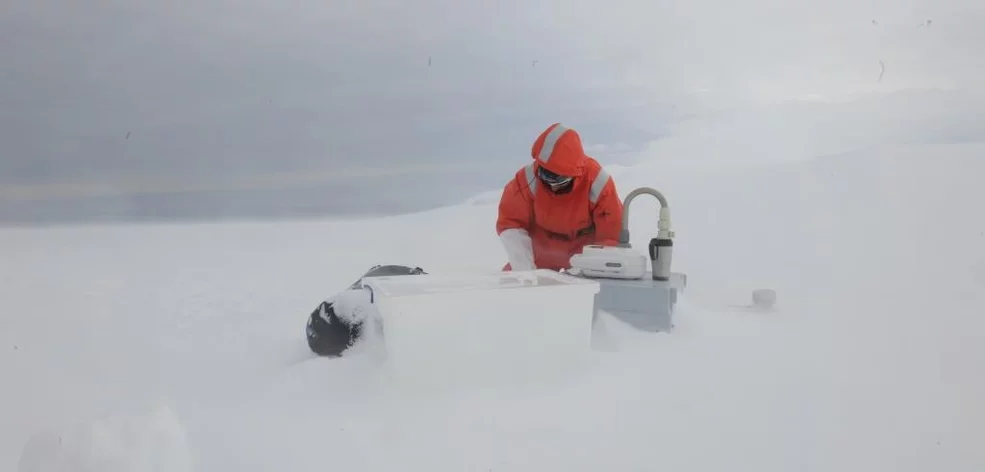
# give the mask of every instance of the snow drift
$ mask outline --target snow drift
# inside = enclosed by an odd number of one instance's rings
[[[191,461],[183,427],[173,412],[164,406],[140,411],[114,413],[89,421],[69,426],[60,430],[45,430],[32,435],[23,450],[18,467],[18,472],[190,472]]]

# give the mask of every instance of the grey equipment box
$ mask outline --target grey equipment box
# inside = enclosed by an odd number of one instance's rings
[[[594,317],[598,316],[599,311],[603,311],[640,330],[654,332],[669,332],[674,328],[673,315],[678,295],[684,291],[687,281],[686,274],[672,272],[668,281],[654,280],[648,277],[640,279],[616,279],[594,278],[600,285],[600,290],[594,297]]]

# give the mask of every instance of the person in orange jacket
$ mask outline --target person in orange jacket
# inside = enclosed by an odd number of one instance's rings
[[[513,178],[505,185],[499,204],[496,230],[506,251],[509,261],[502,270],[570,269],[570,257],[581,252],[584,246],[594,244],[615,246],[618,242],[623,216],[623,206],[616,189],[614,181],[595,159],[585,154],[579,133],[556,122],[542,132],[533,143],[531,151],[533,162],[518,170]]]

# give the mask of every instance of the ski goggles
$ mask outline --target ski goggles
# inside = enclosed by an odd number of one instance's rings
[[[543,167],[539,167],[538,172],[538,177],[542,182],[553,190],[558,190],[568,185],[573,181],[573,177],[562,176],[550,171]]]

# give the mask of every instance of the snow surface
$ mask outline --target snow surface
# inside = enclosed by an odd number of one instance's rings
[[[252,222],[8,229],[1,232],[0,296],[6,309],[0,319],[0,470],[205,471],[646,471],[982,471],[985,463],[985,217],[983,115],[980,97],[937,91],[900,92],[867,102],[778,102],[744,113],[737,108],[693,120],[667,140],[653,143],[651,159],[613,172],[622,195],[641,184],[659,188],[670,198],[677,235],[673,269],[689,275],[672,334],[641,334],[604,317],[594,361],[577,375],[544,383],[455,389],[422,395],[392,387],[379,373],[377,358],[359,350],[341,360],[312,359],[303,340],[305,319],[319,301],[345,288],[374,264],[414,264],[436,274],[489,273],[506,261],[494,234],[495,198],[481,196],[460,205],[417,214],[366,221]],[[656,230],[656,202],[641,197],[632,206],[633,244],[642,248]],[[760,287],[777,289],[775,310],[763,313],[734,309]],[[44,469],[45,462],[67,464],[70,469]]]

